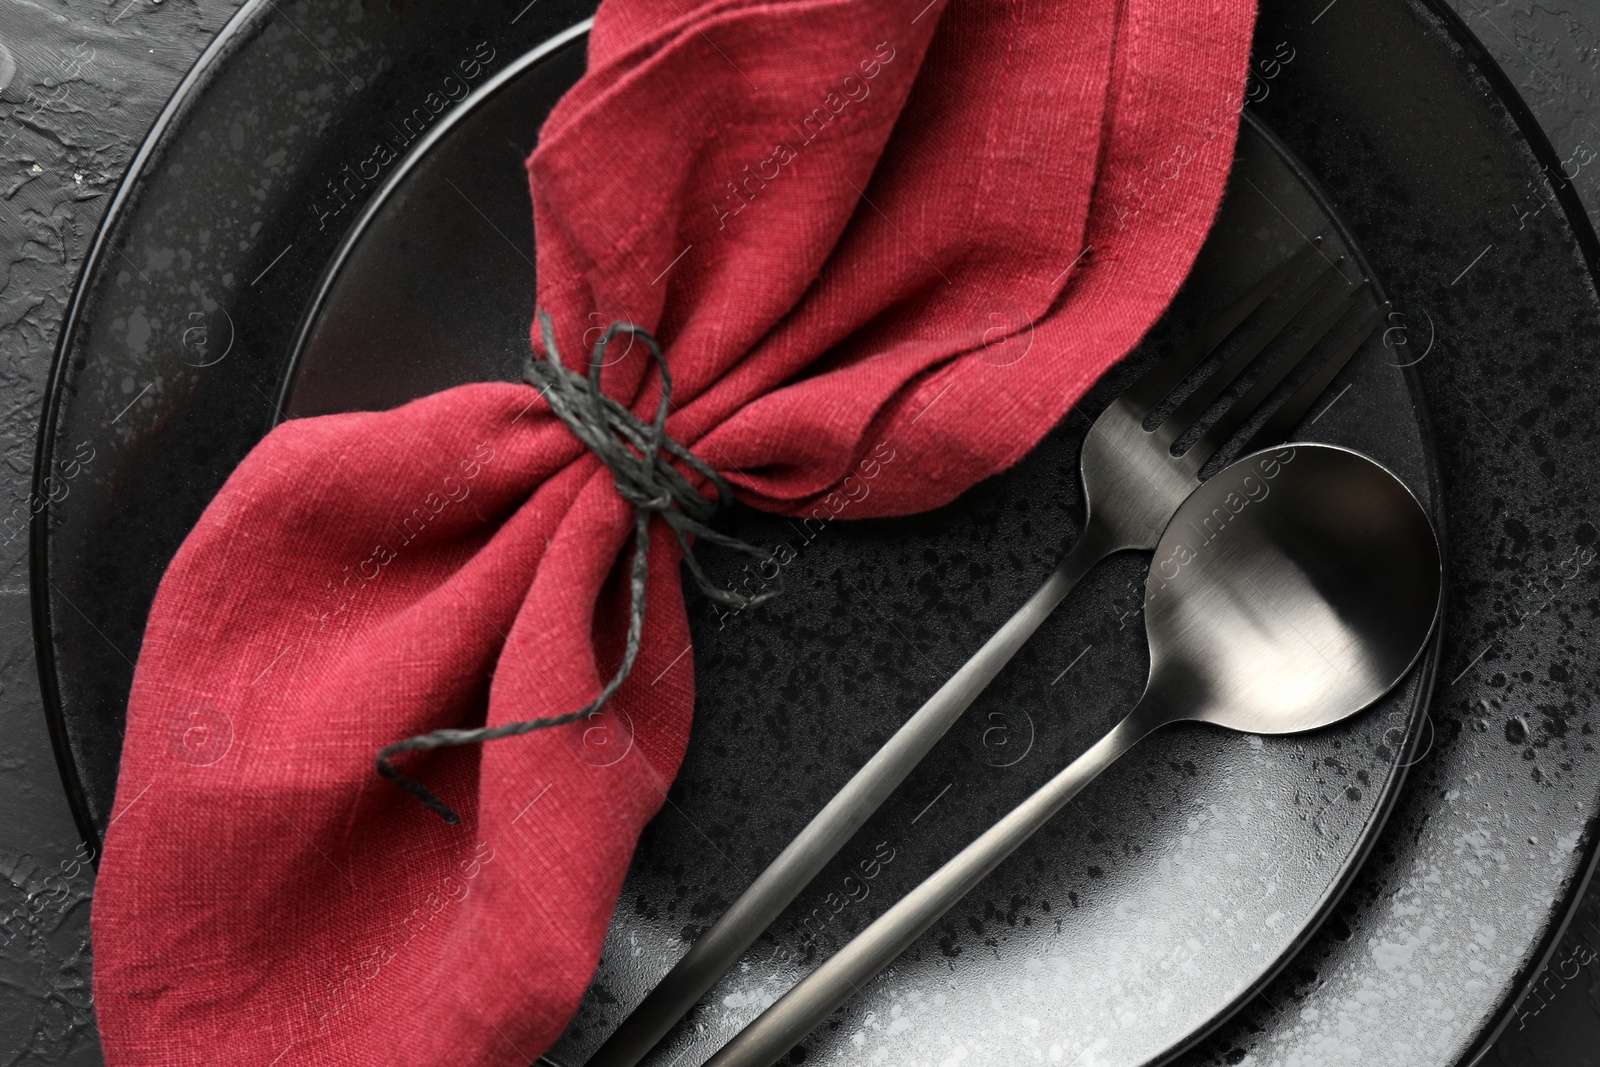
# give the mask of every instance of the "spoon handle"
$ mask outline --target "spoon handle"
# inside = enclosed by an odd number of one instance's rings
[[[793,1048],[877,973],[892,962],[987,875],[1065,805],[1089,782],[1145,735],[1157,722],[1142,703],[1087,751],[898,902],[730,1040],[704,1067],[768,1067]]]
[[[865,822],[941,738],[1092,566],[1118,548],[1091,515],[1081,536],[1040,588],[856,773],[688,951],[588,1061],[586,1067],[634,1067],[743,954]]]

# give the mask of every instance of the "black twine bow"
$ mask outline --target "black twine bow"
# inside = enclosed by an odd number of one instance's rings
[[[625,321],[612,324],[593,348],[586,377],[562,365],[548,314],[538,314],[546,357],[530,356],[524,367],[524,380],[539,389],[552,410],[613,474],[617,492],[635,508],[634,552],[630,574],[631,608],[624,656],[616,673],[590,705],[568,714],[477,729],[443,729],[385,746],[376,756],[377,773],[401,786],[453,826],[460,817],[425,786],[395,769],[390,759],[401,752],[480,743],[571,723],[595,715],[618,690],[632,670],[641,642],[646,603],[650,515],[659,515],[673,531],[696,583],[706,596],[725,606],[741,609],[764,603],[782,591],[781,576],[776,576],[771,587],[752,596],[714,586],[706,577],[689,543],[690,535],[770,563],[776,554],[720,533],[706,525],[718,510],[733,500],[727,480],[665,432],[672,386],[670,371],[657,341],[647,332]],[[654,420],[648,424],[601,390],[601,374],[607,345],[621,332],[641,341],[661,371],[661,394]],[[709,501],[670,460],[676,458],[715,487],[718,498]]]

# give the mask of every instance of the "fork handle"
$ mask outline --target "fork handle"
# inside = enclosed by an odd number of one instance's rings
[[[744,953],[856,832],[997,675],[1088,570],[1119,547],[1091,514],[1082,535],[1039,589],[847,782],[653,989],[587,1063],[587,1067],[634,1067]]]
[[[736,1035],[706,1063],[705,1067],[769,1067],[822,1023],[867,982],[903,952],[1101,772],[1159,723],[1159,713],[1143,700],[1138,707],[1095,744],[893,906]]]

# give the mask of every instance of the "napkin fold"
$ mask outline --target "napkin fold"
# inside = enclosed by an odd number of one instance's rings
[[[413,734],[567,714],[594,699],[622,659],[634,517],[607,471],[527,384],[485,383],[446,390],[391,411],[299,419],[276,428],[241,463],[172,560],[152,608],[131,691],[117,794],[92,911],[97,1021],[111,1065],[527,1065],[560,1036],[589,983],[639,830],[660,809],[689,739],[695,678],[675,538],[652,519],[643,638],[635,668],[599,718],[481,745],[406,754],[397,762],[463,816],[453,827],[373,771],[375,752]],[[528,165],[537,239],[538,295],[569,365],[614,321],[627,320],[659,338],[673,376],[668,431],[760,509],[819,519],[907,514],[938,506],[1018,460],[1158,317],[1184,279],[1216,211],[1232,156],[1255,11],[1249,0],[1211,1],[605,0],[589,39],[590,70],[550,114]],[[607,348],[604,391],[649,422],[661,395],[661,375],[624,334]]]

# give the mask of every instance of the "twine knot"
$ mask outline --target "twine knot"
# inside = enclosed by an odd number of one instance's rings
[[[376,755],[377,773],[401,786],[453,826],[460,816],[423,785],[398,771],[390,761],[401,752],[485,742],[567,724],[595,715],[608,702],[631,672],[641,643],[646,601],[650,517],[658,516],[672,529],[696,584],[709,599],[737,610],[762,604],[782,591],[781,576],[763,592],[751,595],[716,587],[705,575],[690,543],[690,536],[769,562],[777,559],[772,552],[713,530],[708,524],[717,511],[733,501],[732,489],[722,476],[665,432],[672,387],[671,373],[658,343],[648,332],[627,322],[614,322],[592,348],[586,376],[562,365],[549,316],[541,310],[538,315],[545,356],[531,355],[524,365],[524,381],[538,389],[552,411],[612,473],[617,493],[635,509],[634,551],[630,571],[630,614],[624,654],[618,670],[593,701],[582,709],[556,716],[475,729],[443,729],[388,745]],[[621,333],[641,342],[660,370],[661,392],[654,419],[647,423],[601,390],[601,374],[608,344]],[[708,499],[673,461],[678,461],[716,489],[716,499]]]

